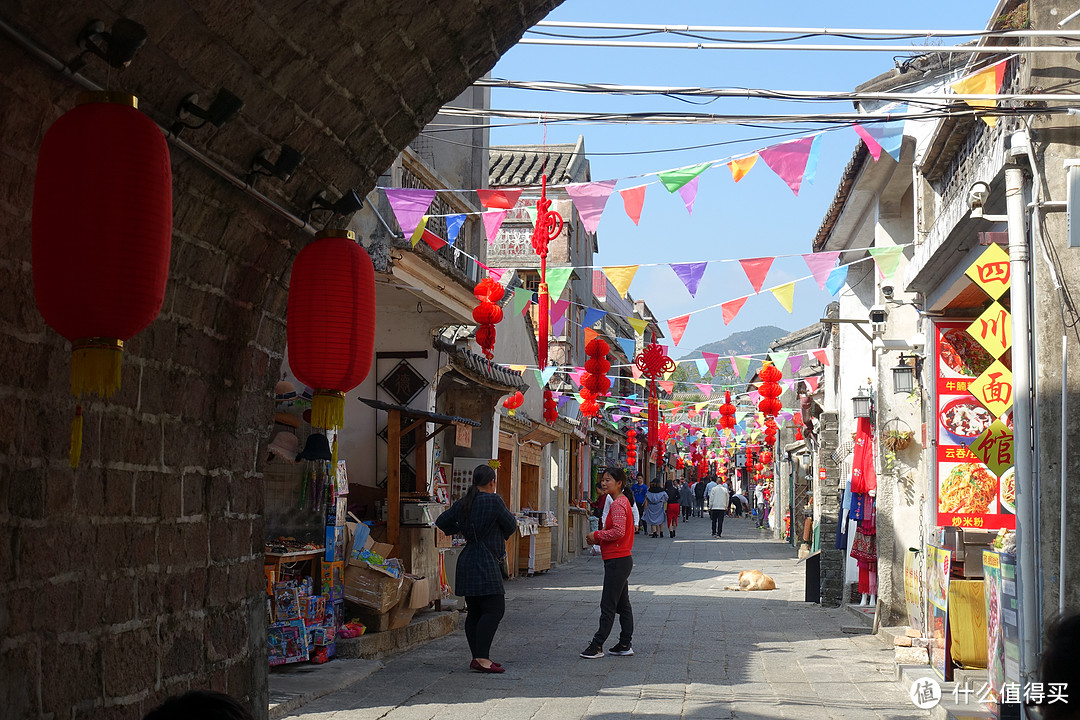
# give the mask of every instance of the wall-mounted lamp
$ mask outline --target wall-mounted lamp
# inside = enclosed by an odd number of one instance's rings
[[[921,359],[917,356],[906,356],[902,354],[899,358],[898,364],[892,368],[892,373],[893,389],[894,393],[911,393],[915,387],[915,377],[918,366]]]
[[[219,128],[238,114],[243,107],[243,101],[227,89],[222,88],[218,92],[211,104],[205,109],[198,105],[199,99],[198,94],[189,94],[179,105],[176,113],[179,119],[173,124],[171,131],[175,136],[185,128],[198,129],[209,123]],[[197,118],[203,121],[196,124],[191,124],[186,121],[189,116]]]
[[[873,415],[873,398],[871,389],[860,387],[857,395],[852,398],[853,406],[853,416],[856,418],[871,418]]]
[[[91,20],[81,31],[77,39],[77,44],[84,52],[67,66],[73,72],[77,72],[85,63],[82,58],[88,52],[104,60],[111,66],[119,69],[126,68],[132,61],[136,53],[147,41],[147,32],[141,24],[126,18],[119,18],[114,23],[110,31],[106,31],[104,22],[100,20]]]
[[[251,161],[251,176],[262,175],[276,178],[282,181],[287,181],[305,159],[304,155],[287,144],[282,144],[276,162],[271,163],[269,159],[269,153],[265,150],[261,152]]]
[[[313,197],[309,203],[308,218],[313,213],[321,210],[330,211],[333,216],[340,216],[350,215],[363,208],[363,201],[353,189],[348,189],[337,201],[331,202],[326,199],[327,190],[322,190]]]

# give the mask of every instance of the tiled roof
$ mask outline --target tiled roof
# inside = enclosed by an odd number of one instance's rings
[[[546,171],[549,184],[563,184],[589,180],[588,162],[584,154],[584,138],[580,137],[577,144],[505,146],[491,146],[489,153],[489,186],[495,187],[540,185],[542,174]]]
[[[508,389],[525,391],[528,387],[528,383],[522,378],[521,373],[491,361],[464,348],[459,348],[454,345],[435,339],[435,348],[448,353],[451,365],[464,376]]]

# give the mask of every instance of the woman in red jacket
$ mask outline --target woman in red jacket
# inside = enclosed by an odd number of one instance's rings
[[[604,581],[600,606],[601,612],[599,628],[587,649],[580,653],[581,658],[596,659],[604,656],[603,644],[607,639],[613,627],[615,615],[620,615],[620,633],[619,642],[607,651],[614,655],[630,656],[634,654],[631,644],[633,629],[633,615],[628,592],[628,578],[634,565],[631,555],[634,538],[634,520],[630,504],[624,493],[628,483],[623,469],[612,468],[606,470],[601,480],[601,491],[611,496],[613,501],[602,529],[588,534],[585,541],[589,544],[599,544],[604,562]]]

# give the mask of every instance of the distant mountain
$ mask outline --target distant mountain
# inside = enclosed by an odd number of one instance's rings
[[[777,339],[790,333],[786,330],[775,326],[768,325],[757,327],[747,331],[733,333],[726,338],[699,347],[680,359],[694,359],[703,357],[702,351],[722,355],[741,355],[758,354],[767,352],[770,344]]]

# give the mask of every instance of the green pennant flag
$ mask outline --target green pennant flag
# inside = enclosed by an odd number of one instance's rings
[[[735,411],[734,417],[737,423],[740,422],[748,415],[748,411]]]
[[[883,277],[887,279],[892,278],[898,269],[903,250],[903,246],[893,246],[891,247],[873,247],[868,249]]]
[[[522,288],[515,288],[513,294],[514,312],[519,315],[523,312],[525,308],[531,301],[532,295],[532,291]]]
[[[663,185],[667,188],[670,193],[674,193],[678,190],[710,167],[712,163],[703,163],[690,167],[676,169],[658,173],[658,176]]]
[[[784,367],[787,362],[790,352],[784,352],[770,351],[769,354],[770,358],[777,369],[783,371]]]
[[[732,360],[736,367],[740,379],[747,379],[752,358],[739,356],[733,356]]]
[[[537,216],[538,212],[535,206],[526,206],[525,210],[530,220],[531,225],[535,227],[537,220]]]
[[[554,301],[559,299],[574,269],[573,267],[547,268],[546,275],[550,298]]]
[[[543,388],[547,385],[553,375],[554,375],[558,368],[556,366],[552,366],[544,369],[544,370],[535,369],[534,372],[536,376],[538,387]]]

